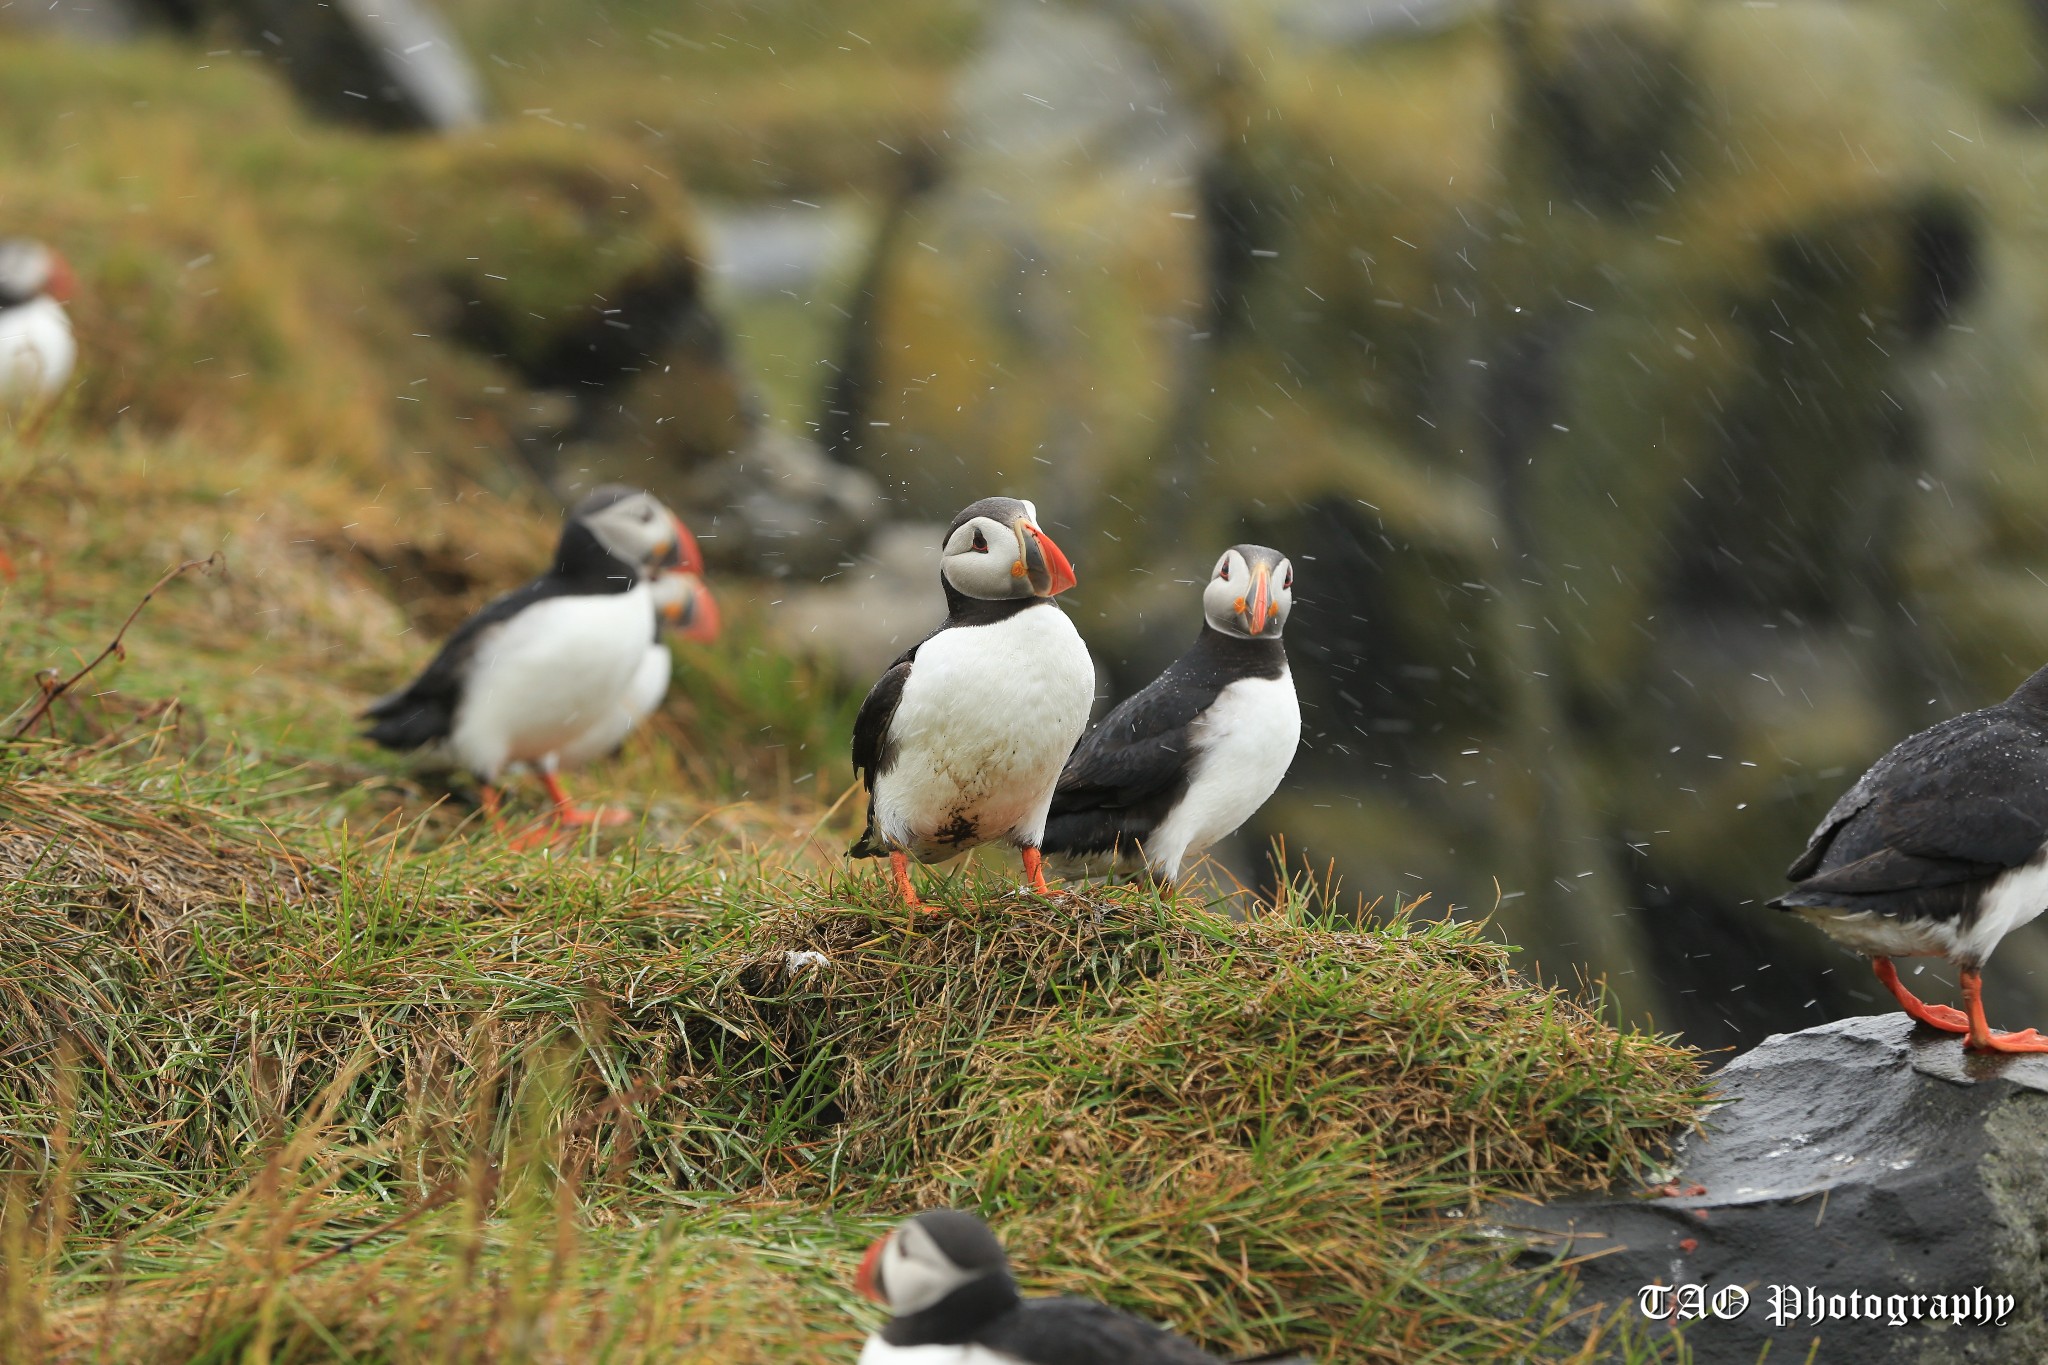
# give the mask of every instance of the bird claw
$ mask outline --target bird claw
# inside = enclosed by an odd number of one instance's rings
[[[592,826],[608,827],[628,823],[632,817],[627,810],[601,806],[592,811],[573,806],[556,809],[554,819],[562,825],[571,827]]]
[[[563,833],[561,826],[552,820],[544,820],[517,834],[507,835],[507,844],[512,850],[521,852],[552,845]]]
[[[2005,1033],[1991,1032],[1985,1040],[1971,1039],[1965,1043],[1968,1050],[1983,1053],[2012,1053],[2017,1054],[2048,1053],[2048,1039],[2035,1030],[2030,1028],[2025,1030]]]
[[[1969,1030],[1968,1016],[1961,1010],[1948,1006],[1923,1002],[1920,1011],[1906,1011],[1918,1022],[1949,1033],[1966,1034]]]

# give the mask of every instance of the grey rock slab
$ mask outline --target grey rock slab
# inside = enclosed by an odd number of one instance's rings
[[[1715,1081],[1725,1100],[1678,1149],[1670,1196],[1644,1197],[1612,1193],[1497,1211],[1495,1228],[1522,1241],[1532,1262],[1580,1258],[1580,1302],[1633,1306],[1645,1285],[1742,1286],[1750,1300],[1740,1315],[1658,1326],[1684,1339],[1698,1365],[1806,1358],[1818,1341],[1817,1361],[2036,1365],[2048,1357],[2048,1330],[2042,1322],[2048,1228],[2048,1056],[2003,1058],[1966,1055],[1959,1041],[1895,1014],[1852,1018],[1768,1040],[1723,1067]],[[1883,1315],[1772,1322],[1771,1308],[1785,1290],[1886,1296]],[[2012,1302],[2005,1326],[1957,1325],[1914,1315],[1911,1296],[1975,1294]],[[1891,1322],[1891,1295],[1901,1295],[1906,1323]]]

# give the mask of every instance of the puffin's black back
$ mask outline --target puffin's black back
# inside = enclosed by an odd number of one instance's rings
[[[375,722],[363,732],[367,739],[392,750],[413,750],[449,735],[466,677],[482,633],[540,601],[559,596],[593,596],[627,592],[637,583],[637,569],[612,555],[580,517],[631,495],[637,490],[612,485],[588,495],[568,513],[550,570],[528,584],[495,598],[457,628],[418,677],[405,688],[373,703],[362,716]]]
[[[1908,738],[1874,764],[1831,809],[1786,875],[1796,886],[1770,904],[1780,908],[1839,907],[1942,920],[1966,920],[1988,881],[2033,857],[2048,839],[2048,669],[2042,669],[1999,705],[1948,720]]]
[[[1277,678],[1287,669],[1284,647],[1278,638],[1243,639],[1205,625],[1193,646],[1152,683],[1117,706],[1077,746],[1058,781],[1042,844],[1045,853],[1078,856],[1130,849],[1152,833],[1184,795],[1189,781],[1191,726],[1231,683],[1247,678]]]
[[[1222,1365],[1221,1361],[1184,1337],[1118,1309],[1088,1299],[1069,1298],[1027,1300],[974,1339],[977,1344],[1035,1365]]]

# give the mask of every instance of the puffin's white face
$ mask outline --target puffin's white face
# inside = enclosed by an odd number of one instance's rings
[[[26,238],[0,238],[0,296],[23,302],[46,293],[59,302],[65,301],[71,293],[72,277],[68,265],[59,254],[42,243]]]
[[[862,1268],[862,1282],[897,1317],[925,1310],[985,1271],[966,1269],[954,1263],[921,1224],[913,1220],[900,1226],[875,1246]]]
[[[673,560],[688,534],[674,514],[649,492],[637,491],[584,514],[579,518],[611,554],[645,573],[662,560]]]
[[[1057,546],[1038,528],[1035,507],[1028,500],[988,499],[967,510],[985,509],[978,515],[968,515],[952,530],[942,552],[941,571],[946,582],[966,596],[984,600],[1055,596],[1075,584],[1073,569]]]
[[[1274,550],[1254,545],[1238,545],[1226,550],[1217,563],[1203,595],[1206,622],[1223,633],[1242,638],[1279,638],[1292,605],[1292,563]]]

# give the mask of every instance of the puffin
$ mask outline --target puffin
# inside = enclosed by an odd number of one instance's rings
[[[0,404],[34,406],[55,398],[69,380],[76,358],[76,346],[64,303],[70,298],[75,278],[62,254],[40,242],[18,237],[0,239]]]
[[[661,705],[671,680],[673,660],[667,636],[698,644],[715,642],[723,626],[715,601],[703,581],[701,560],[692,539],[672,563],[657,566],[649,585],[656,611],[655,633],[629,686],[611,710],[581,736],[561,748],[559,765],[571,767],[618,753],[628,736]]]
[[[552,565],[539,578],[494,600],[458,627],[416,680],[366,709],[367,739],[395,751],[437,746],[478,778],[485,813],[502,834],[498,785],[506,768],[516,762],[535,768],[554,803],[550,818],[554,826],[613,823],[627,818],[623,812],[587,812],[576,807],[555,773],[564,750],[618,708],[646,664],[658,617],[649,579],[660,562],[677,557],[689,532],[661,502],[643,490],[610,484],[591,492],[567,512]],[[550,828],[545,825],[512,841],[521,847]]]
[[[871,689],[856,715],[851,756],[870,798],[866,828],[849,852],[855,858],[889,858],[895,890],[905,905],[921,905],[910,879],[908,861],[939,862],[987,842],[1003,839],[1019,849],[1029,887],[1049,895],[1039,850],[1047,812],[1063,764],[1084,729],[1096,690],[1093,663],[1078,631],[1054,599],[1077,583],[1071,563],[1040,527],[1032,502],[994,496],[970,504],[953,519],[943,543],[939,573],[949,612],[939,628],[898,657]]]
[[[1870,957],[1876,975],[1908,1016],[1931,1027],[1964,1036],[1966,1050],[1996,1053],[2048,1052],[2048,1039],[2032,1029],[2001,1034],[1988,1027],[1982,999],[1981,969],[2004,936],[2048,908],[2048,667],[2029,676],[2007,699],[1989,708],[1958,716],[1911,736],[1882,757],[1834,804],[1786,875],[1793,888],[1768,904],[1802,916],[1844,946]],[[1901,982],[1892,959],[1910,956],[1941,957],[1958,966],[1965,1009],[1922,1002]]]
[[[1223,1361],[1176,1333],[1100,1302],[1077,1297],[1024,1299],[1014,1281],[1003,1246],[979,1217],[953,1209],[932,1209],[908,1219],[868,1248],[856,1275],[856,1291],[890,1310],[891,1320],[867,1339],[859,1365],[1224,1365]],[[1284,1352],[1250,1358],[1234,1365],[1309,1365],[1306,1357]]]
[[[1214,843],[1234,833],[1274,793],[1290,766],[1300,738],[1300,709],[1281,636],[1294,599],[1292,565],[1278,550],[1241,543],[1223,551],[1202,594],[1204,623],[1192,647],[1148,686],[1118,705],[1078,745],[1058,778],[1042,846],[1064,871],[1144,871],[1169,886]]]

